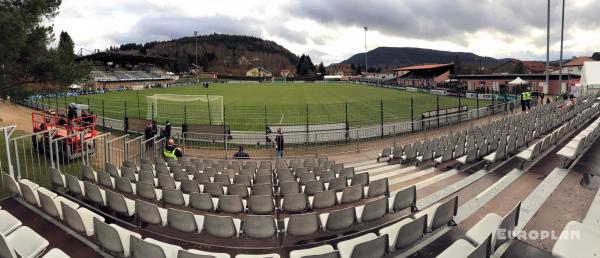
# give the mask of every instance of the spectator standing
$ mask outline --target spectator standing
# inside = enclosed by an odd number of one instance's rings
[[[167,120],[165,124],[164,133],[164,137],[168,139],[171,138],[171,125],[169,121]]]
[[[275,138],[276,150],[278,159],[279,158],[283,158],[284,152],[284,140],[283,135],[280,128],[277,129],[277,134]]]

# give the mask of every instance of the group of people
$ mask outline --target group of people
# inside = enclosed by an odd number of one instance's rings
[[[278,128],[274,138],[270,136],[267,136],[267,142],[273,143],[275,145],[276,155],[277,158],[283,158],[284,154],[284,139],[283,134],[281,130],[281,128]],[[245,151],[243,146],[239,144],[238,149],[238,150],[233,156],[233,158],[238,159],[247,159],[251,156]]]
[[[158,134],[158,128],[157,124],[155,120],[154,119],[151,123],[146,126],[144,133],[146,140],[150,139],[154,137]],[[169,121],[168,120],[165,122],[165,126],[161,129],[159,137],[160,139],[164,138],[169,139],[171,138],[171,125]]]

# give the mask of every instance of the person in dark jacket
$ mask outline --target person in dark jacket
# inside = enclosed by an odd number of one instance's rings
[[[244,149],[242,145],[241,144],[238,148],[238,152],[235,153],[234,156],[235,159],[248,159],[250,157],[248,153],[244,151]]]
[[[169,121],[167,120],[165,124],[164,131],[164,137],[168,139],[171,138],[171,125]]]
[[[277,136],[275,137],[275,141],[277,156],[279,158],[283,158],[284,152],[284,140],[283,135],[281,131],[281,128],[278,128],[277,131]]]

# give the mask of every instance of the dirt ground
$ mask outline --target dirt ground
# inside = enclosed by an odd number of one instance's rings
[[[0,126],[17,125],[17,130],[25,132],[30,133],[32,132],[32,128],[31,115],[34,110],[23,106],[14,104],[4,100],[0,100]]]

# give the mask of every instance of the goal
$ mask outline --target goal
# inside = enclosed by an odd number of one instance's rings
[[[161,121],[166,120],[182,122],[186,119],[188,123],[207,124],[223,124],[224,117],[223,96],[209,95],[189,95],[167,94],[157,94],[145,97],[148,106],[147,117],[148,121],[154,119]]]

